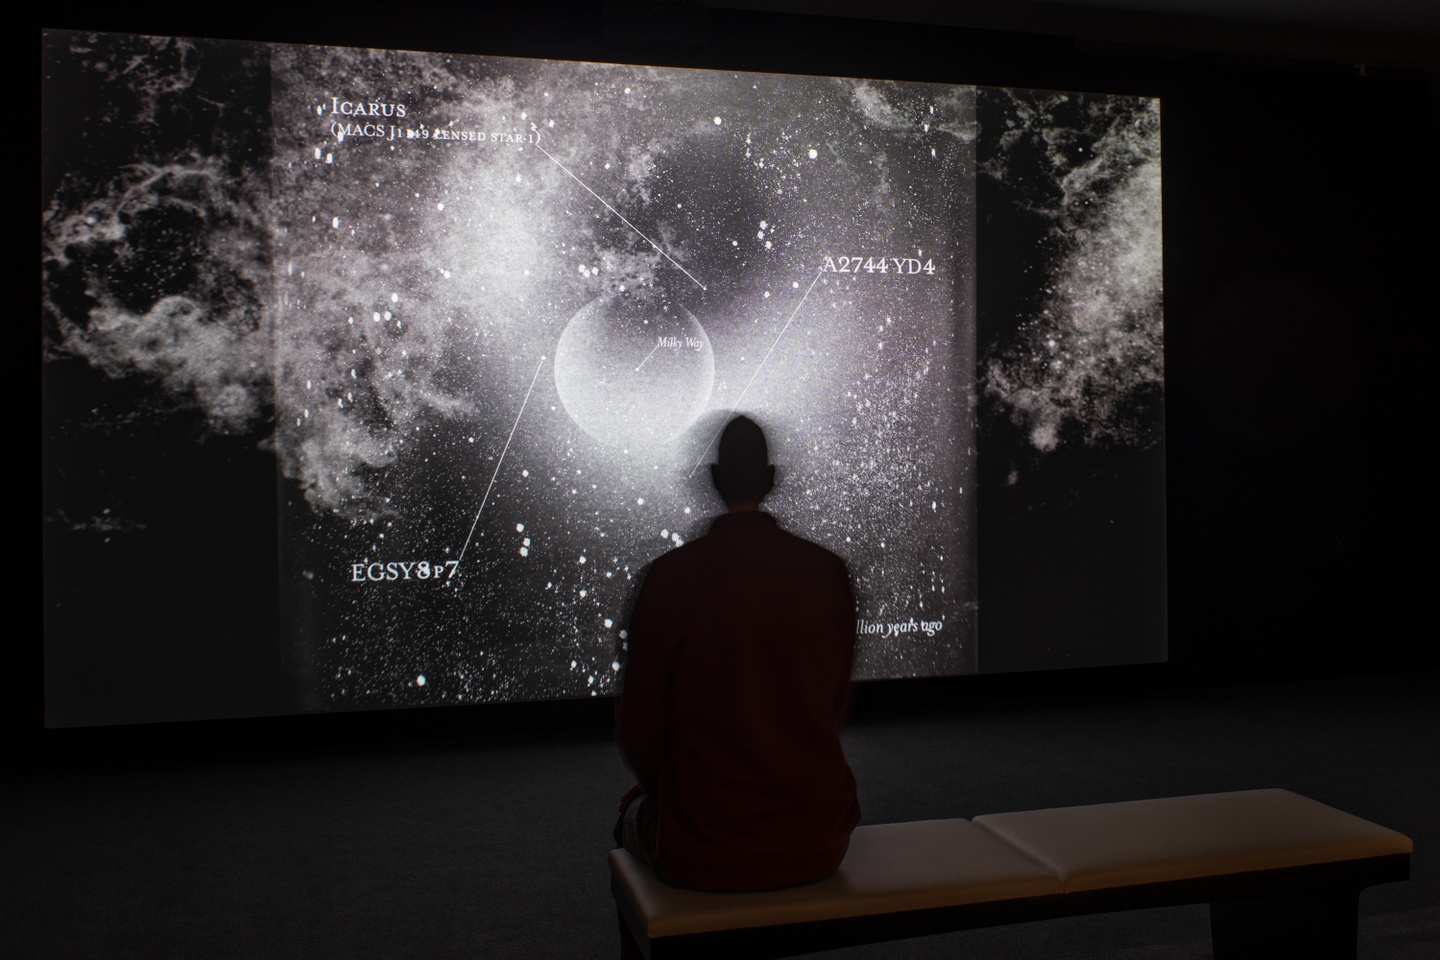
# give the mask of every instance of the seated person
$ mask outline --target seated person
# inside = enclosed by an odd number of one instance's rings
[[[820,880],[838,868],[860,815],[854,778],[843,753],[839,735],[848,709],[855,629],[853,594],[844,561],[823,548],[785,532],[758,506],[775,482],[762,430],[743,415],[729,422],[722,436],[712,478],[728,509],[704,535],[656,559],[646,574],[631,617],[623,693],[616,706],[617,740],[637,782],[622,800],[617,840],[674,885],[717,891],[763,890]]]

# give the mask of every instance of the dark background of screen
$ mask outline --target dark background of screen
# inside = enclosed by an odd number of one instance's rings
[[[1147,94],[1163,96],[1166,257],[1168,664],[1154,666],[870,685],[861,702],[900,697],[916,702],[1138,685],[1182,685],[1425,667],[1436,662],[1416,625],[1428,587],[1417,557],[1428,541],[1430,519],[1421,472],[1433,308],[1421,287],[1434,255],[1434,104],[1420,78],[1270,64],[1173,61],[1141,50],[1095,52],[1055,38],[714,10],[703,44],[650,38],[630,19],[607,29],[598,7],[570,18],[429,8],[423,14],[351,7],[274,21],[199,13],[177,17],[67,11],[46,25],[136,32],[608,60]],[[167,524],[146,530],[144,547],[84,570],[65,553],[65,537],[93,534],[45,513],[45,629],[77,629],[94,639],[83,655],[100,658],[93,687],[74,693],[101,708],[121,685],[192,703],[200,714],[221,715],[276,675],[273,460],[248,438],[211,439],[198,456],[222,463],[234,486],[196,490],[193,478],[171,471],[163,486],[112,478],[117,488],[164,505]],[[1023,502],[992,510],[992,466],[981,457],[980,557],[982,637],[994,618],[1034,636],[1077,628],[1041,590],[1046,565],[1072,562],[1095,542],[1083,514],[1061,528],[1034,523]],[[352,727],[546,725],[596,721],[597,706],[579,702],[346,718]],[[208,644],[172,641],[150,665],[105,661],[105,631],[148,621],[197,624]],[[12,644],[13,675],[23,680],[12,729],[37,738],[43,709],[39,643]],[[44,401],[83,403],[97,373],[62,362],[47,368]],[[127,451],[151,464],[198,440],[203,426],[176,410],[151,447]],[[214,530],[214,543],[247,546],[193,557],[169,549],[198,524]],[[335,727],[339,718],[285,718],[245,725],[245,730]],[[80,118],[46,117],[45,137],[74,135]],[[217,605],[207,586],[217,581],[250,603]],[[98,616],[99,596],[121,605],[114,619]],[[46,475],[46,490],[84,478]],[[48,444],[99,442],[89,436],[49,438]],[[1121,590],[1096,602],[1125,603]],[[1127,497],[1123,483],[1105,495]]]

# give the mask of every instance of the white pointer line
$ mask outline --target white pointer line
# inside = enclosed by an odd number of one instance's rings
[[[636,368],[636,372],[638,372],[660,347],[660,343],[657,339],[657,344]]]
[[[462,561],[492,489],[499,471],[524,411],[546,357],[542,356],[536,370],[506,442],[474,520],[465,544],[460,552],[457,562]]]
[[[537,143],[533,145],[562,170],[579,184],[608,210],[617,217],[703,290],[707,288],[696,278],[670,256],[665,250],[643,233],[606,201],[597,194],[551,154]]]
[[[745,386],[737,397],[729,412],[714,436],[701,451],[700,457],[688,476],[693,476],[703,462],[709,449],[716,441],[739,407],[741,402],[771,354],[781,339],[820,278],[823,271],[818,272],[802,297],[793,310]]]

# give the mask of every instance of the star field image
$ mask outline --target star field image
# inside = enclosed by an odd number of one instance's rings
[[[884,625],[861,639],[860,676],[914,675],[963,670],[972,644],[968,410],[973,348],[968,241],[974,91],[960,88],[286,46],[272,52],[277,206],[277,444],[305,497],[286,507],[283,546],[299,574],[294,621],[325,625],[292,641],[310,648],[320,703],[510,700],[612,693],[618,684],[627,608],[646,562],[704,531],[720,506],[707,477],[715,435],[732,409],[749,413],[768,428],[781,479],[768,506],[787,528],[845,555],[856,575],[860,621]]]
[[[256,695],[256,710],[308,711],[596,696],[619,691],[628,607],[650,560],[705,531],[722,506],[708,479],[719,429],[738,411],[765,426],[779,479],[765,505],[786,529],[830,548],[848,561],[857,592],[857,679],[946,675],[981,670],[976,489],[1003,460],[1010,497],[1028,497],[1070,452],[1153,448],[1160,372],[1158,117],[1155,101],[927,84],[320,47],[47,32],[45,111],[65,133],[45,141],[45,331],[51,383],[81,383],[47,409],[47,437],[113,435],[110,457],[142,440],[180,458],[200,456],[165,439],[184,421],[208,451],[270,458],[277,475],[279,697]],[[76,479],[46,500],[54,542],[97,564],[115,537],[138,542],[164,506],[129,507]],[[986,289],[988,209],[1021,223],[1029,257]],[[218,462],[207,504],[252,495]],[[84,456],[52,443],[55,476],[79,477]],[[137,477],[173,468],[149,462],[109,469]],[[274,600],[250,596],[216,602],[238,608]],[[169,551],[205,537],[179,529]],[[988,454],[989,436],[1000,435],[1009,453]]]

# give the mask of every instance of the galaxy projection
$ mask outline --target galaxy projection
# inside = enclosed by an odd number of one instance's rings
[[[43,252],[47,360],[94,371],[90,388],[109,397],[89,412],[115,430],[149,430],[190,409],[213,437],[247,438],[274,460],[278,482],[280,703],[305,711],[600,696],[621,689],[628,608],[651,559],[704,533],[722,506],[708,479],[719,429],[738,411],[766,427],[779,480],[767,506],[784,527],[840,553],[856,580],[858,679],[945,675],[981,670],[976,516],[984,417],[1007,423],[1032,466],[1071,443],[1155,443],[1136,411],[1159,381],[1158,117],[1154,101],[913,83],[274,44],[48,32],[46,111],[78,110],[107,134],[47,141]],[[986,298],[980,181],[1005,186],[1003,202],[1032,215],[1042,194],[1056,204],[1031,284],[988,339],[976,327]],[[146,529],[146,518],[119,511],[90,522],[92,498],[53,509],[78,551],[102,525],[111,537]],[[1049,136],[1062,114],[1090,156]]]
[[[296,644],[311,651],[317,704],[528,699],[614,693],[621,677],[627,608],[650,559],[704,532],[720,505],[708,481],[715,434],[733,410],[748,413],[768,429],[781,479],[769,506],[785,526],[846,556],[857,579],[860,676],[917,675],[965,670],[973,643],[968,371],[973,369],[972,209],[974,90],[969,88],[304,47],[272,48],[275,217],[278,447],[306,496],[284,512],[283,548],[293,565]]]

